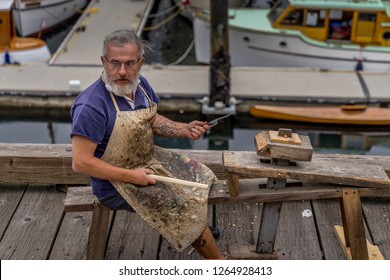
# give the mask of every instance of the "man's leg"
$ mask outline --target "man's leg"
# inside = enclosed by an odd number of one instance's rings
[[[206,259],[225,259],[225,258],[221,252],[215,239],[209,227],[207,225],[201,234],[192,244],[192,245],[198,252],[201,255]]]

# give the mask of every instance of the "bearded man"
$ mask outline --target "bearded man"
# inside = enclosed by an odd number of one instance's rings
[[[102,204],[118,210],[123,209],[140,214],[144,220],[163,235],[179,251],[185,250],[189,242],[205,259],[224,259],[207,224],[207,199],[208,191],[194,190],[158,182],[149,175],[154,173],[170,177],[175,177],[186,174],[193,179],[204,177],[204,181],[215,181],[216,177],[212,172],[200,163],[170,153],[160,148],[154,146],[153,136],[172,137],[184,137],[194,140],[199,139],[210,128],[206,122],[194,121],[187,123],[175,122],[157,113],[157,106],[159,99],[145,77],[140,75],[141,68],[144,63],[144,55],[146,43],[131,30],[119,29],[106,36],[103,45],[103,53],[101,60],[104,71],[99,79],[78,95],[71,109],[72,127],[72,165],[73,171],[90,175],[94,195]],[[190,165],[187,171],[183,171],[183,162]],[[161,156],[167,159],[168,165],[163,166]],[[188,170],[199,170],[193,177]],[[179,157],[181,162],[174,163]],[[180,170],[173,174],[176,169]]]

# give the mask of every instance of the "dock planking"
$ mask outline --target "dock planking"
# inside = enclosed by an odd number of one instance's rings
[[[91,223],[91,212],[64,212],[63,206],[65,178],[70,178],[73,184],[86,184],[86,178],[79,174],[74,174],[70,167],[71,157],[70,145],[13,144],[0,144],[0,213],[2,218],[0,222],[0,259],[85,259],[89,227]],[[337,237],[334,232],[334,225],[341,224],[340,209],[336,194],[332,199],[326,194],[327,199],[308,200],[299,195],[290,201],[283,202],[278,230],[275,243],[275,252],[278,259],[297,260],[329,259],[333,260],[346,259]],[[168,242],[150,227],[136,214],[123,211],[111,211],[109,235],[105,259],[155,259],[184,260],[201,259],[200,255],[189,248],[181,253],[177,253]],[[261,209],[261,202],[250,201],[233,203],[210,205],[209,217],[210,225],[213,221],[221,231],[221,236],[218,242],[223,252],[228,255],[228,248],[245,245],[252,247],[256,244],[259,228]],[[362,207],[366,230],[368,239],[378,246],[386,259],[390,259],[390,199],[362,198]],[[222,165],[222,151],[204,151],[178,150],[183,154],[205,163],[224,181],[227,177]],[[388,175],[389,160],[385,157],[376,156],[314,155],[330,162],[336,161],[363,164],[380,165]],[[247,179],[255,188],[261,186],[265,180]],[[306,218],[301,214],[306,210],[310,210],[312,215]],[[40,178],[31,175],[34,171],[44,177]],[[362,194],[371,191],[362,188]],[[40,183],[33,183],[36,178]],[[45,179],[48,184],[42,184]]]

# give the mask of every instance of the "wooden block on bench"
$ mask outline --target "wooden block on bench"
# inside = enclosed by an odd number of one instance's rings
[[[97,203],[97,200],[95,195],[93,195],[91,186],[81,186],[79,187],[69,187],[67,193],[66,197],[64,201],[64,206],[65,212],[74,212],[93,211],[95,203]]]

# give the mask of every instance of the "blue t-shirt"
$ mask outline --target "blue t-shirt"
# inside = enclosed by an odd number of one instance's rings
[[[71,108],[70,112],[72,123],[71,137],[76,134],[85,137],[98,144],[94,154],[99,159],[103,155],[109,140],[116,120],[116,111],[110,95],[106,88],[102,78],[100,78],[86,89],[79,94]],[[122,97],[115,96],[118,106],[121,111],[129,111],[142,109],[150,107],[148,100],[138,86],[135,94],[134,101],[134,110],[130,105],[126,99]],[[93,189],[93,193],[99,198],[118,192],[109,181],[91,177],[91,182]],[[146,79],[140,76],[140,85],[145,91],[153,102],[158,104],[160,100]]]

